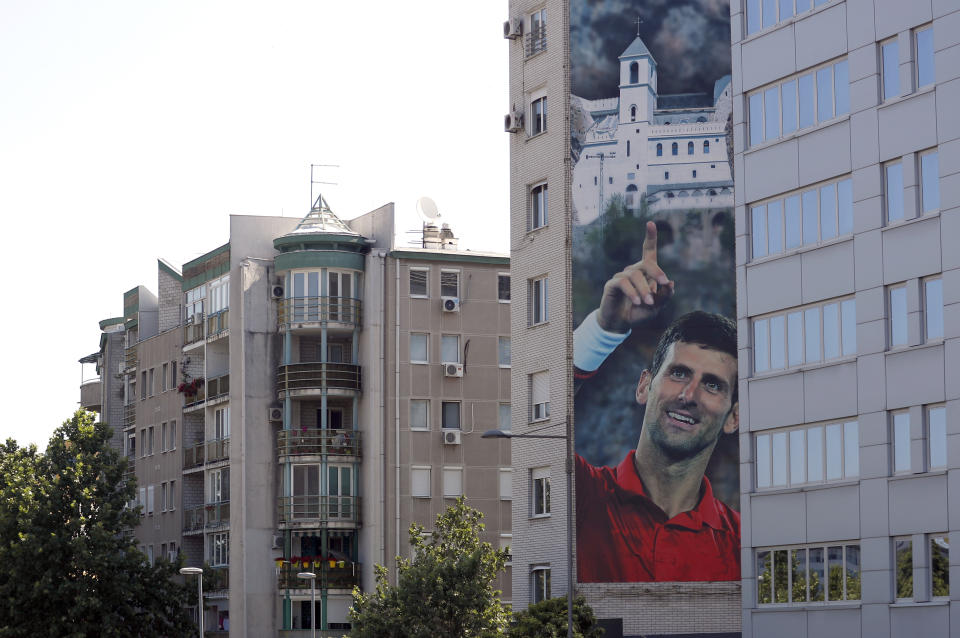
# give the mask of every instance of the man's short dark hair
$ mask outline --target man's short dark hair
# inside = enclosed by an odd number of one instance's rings
[[[650,367],[651,375],[656,376],[666,357],[667,351],[672,344],[680,341],[729,354],[737,361],[737,331],[735,323],[725,316],[697,310],[683,315],[675,320],[660,337]],[[733,403],[738,400],[738,384],[736,379],[733,385]]]

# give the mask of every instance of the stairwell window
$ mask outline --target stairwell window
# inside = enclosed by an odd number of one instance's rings
[[[531,599],[533,603],[538,603],[551,597],[551,571],[549,565],[534,566],[531,570],[531,584],[532,594]]]
[[[547,225],[548,221],[548,199],[547,201],[548,188],[546,183],[533,185],[530,190],[530,230],[538,229]]]
[[[547,128],[547,96],[539,97],[531,102],[531,136],[546,132]]]
[[[528,281],[528,325],[533,326],[548,322],[548,279],[546,276],[534,279]]]
[[[542,467],[531,469],[531,501],[532,509],[531,513],[532,517],[545,517],[549,516],[551,511],[550,496],[550,467]]]
[[[549,418],[550,414],[550,388],[549,371],[543,371],[530,375],[530,399],[531,403],[530,416],[530,422],[545,420]]]

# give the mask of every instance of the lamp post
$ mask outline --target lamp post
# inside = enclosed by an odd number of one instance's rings
[[[185,576],[192,575],[198,576],[198,608],[199,634],[200,638],[204,637],[203,604],[203,594],[202,583],[203,569],[196,567],[184,567],[179,570],[180,574]]]
[[[573,439],[571,429],[567,424],[566,434],[562,435],[515,434],[497,429],[484,432],[480,438],[501,438],[562,439],[566,441],[566,457],[565,461],[566,485],[567,571],[567,638],[573,638],[574,633],[573,628],[573,539],[573,474],[574,470],[573,451]],[[564,424],[551,424],[551,427]]]
[[[297,574],[297,578],[303,580],[309,580],[311,584],[311,622],[312,638],[316,638],[316,617],[315,594],[315,588],[316,574],[313,572],[301,572]]]

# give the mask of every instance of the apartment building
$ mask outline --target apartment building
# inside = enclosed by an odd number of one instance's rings
[[[960,6],[956,2],[871,0],[731,1],[740,388],[743,636],[944,636],[960,634],[957,612],[960,587],[949,575],[960,562],[950,543],[957,538],[960,399],[960,252],[954,244],[960,235],[956,114],[960,108]]]
[[[304,219],[232,215],[228,242],[176,269],[160,261],[157,296],[141,285],[124,295],[124,318],[102,322],[101,351],[83,360],[96,360],[102,377],[80,388],[88,407],[105,409],[104,395],[122,390],[123,441],[137,477],[143,520],[135,535],[149,557],[184,553],[187,565],[204,566],[205,628],[233,636],[307,636],[313,620],[323,636],[341,635],[347,628],[353,586],[372,587],[374,564],[385,564],[394,579],[397,554],[408,556],[407,530],[414,521],[430,530],[437,514],[461,494],[485,514],[486,540],[497,546],[511,545],[512,472],[509,443],[479,439],[487,429],[510,428],[510,276],[507,256],[459,250],[451,229],[426,222],[419,247],[395,246],[393,204],[349,221],[340,220],[320,198]],[[499,585],[507,602],[511,597],[510,570]],[[116,335],[121,335],[126,349],[114,367]],[[296,577],[306,570],[317,576],[313,582]],[[311,607],[311,585],[316,587],[316,608]]]

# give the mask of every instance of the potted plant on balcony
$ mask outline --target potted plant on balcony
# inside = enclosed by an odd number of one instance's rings
[[[179,393],[185,394],[186,398],[191,398],[195,396],[204,385],[205,380],[201,377],[199,377],[180,383],[177,389]]]

